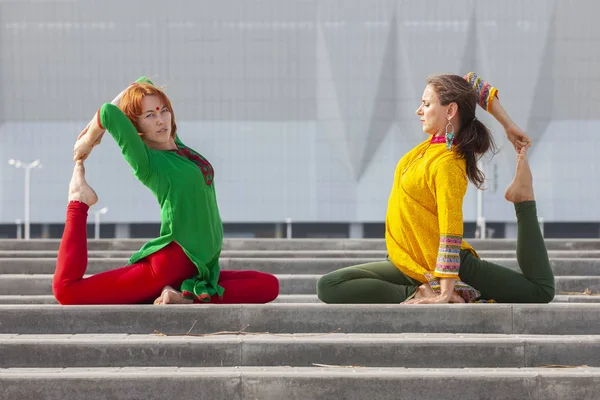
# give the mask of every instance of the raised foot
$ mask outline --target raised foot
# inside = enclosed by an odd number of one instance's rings
[[[68,201],[79,201],[84,203],[91,207],[98,202],[98,197],[96,193],[85,180],[85,169],[82,161],[77,161],[74,168],[72,178],[69,185],[69,192]]]
[[[170,286],[166,286],[163,290],[161,294],[154,302],[155,305],[172,304],[192,304],[193,302],[192,300],[184,298],[181,293],[182,292],[177,291]]]
[[[507,188],[505,194],[505,199],[508,201],[516,204],[521,202],[534,200],[533,179],[526,155],[526,148],[522,148],[517,157],[517,165],[515,175],[512,182]]]

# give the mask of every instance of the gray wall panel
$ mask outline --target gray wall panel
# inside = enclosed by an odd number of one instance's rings
[[[6,165],[9,157],[30,161],[39,157],[45,167],[32,173],[32,219],[36,222],[62,222],[74,137],[102,102],[109,100],[137,76],[148,75],[165,88],[172,100],[183,141],[198,149],[215,165],[217,190],[223,219],[228,222],[283,221],[287,216],[297,221],[374,222],[383,220],[396,162],[405,152],[425,138],[415,113],[428,75],[443,72],[465,73],[473,69],[500,88],[500,97],[511,115],[535,140],[530,156],[535,175],[540,214],[547,221],[600,221],[600,209],[592,206],[600,194],[596,177],[600,171],[600,28],[594,17],[600,12],[600,3],[590,0],[482,1],[342,0],[170,1],[0,1],[0,181],[0,222],[12,222],[23,215],[23,172]],[[158,221],[158,209],[153,198],[133,177],[109,135],[88,162],[89,178],[110,212],[103,220],[118,222]],[[513,221],[514,212],[502,195],[514,172],[514,153],[500,126],[480,109],[477,116],[494,130],[501,152],[486,164],[485,216],[491,221]],[[464,216],[469,222],[475,219],[476,193],[471,186],[465,199]]]

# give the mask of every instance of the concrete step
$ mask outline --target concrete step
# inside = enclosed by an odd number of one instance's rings
[[[373,250],[385,251],[385,241],[380,239],[253,239],[225,239],[223,245],[223,251],[234,250]],[[11,239],[0,240],[0,250],[20,251],[25,250],[57,250],[60,243],[60,239],[35,239],[30,241]],[[117,250],[122,251],[126,250],[133,251],[138,249],[149,239],[103,239],[95,240],[88,240],[88,250]],[[600,250],[600,239],[546,239],[547,250]],[[491,250],[507,250],[514,251],[516,247],[516,239],[490,239],[480,240],[466,238],[478,251]]]
[[[411,399],[428,400],[450,399],[473,400],[489,399],[500,400],[529,399],[536,400],[561,400],[568,399],[595,400],[600,389],[600,369],[587,367],[569,368],[462,368],[443,369],[369,368],[332,366],[328,367],[240,367],[206,368],[153,367],[139,368],[50,368],[27,369],[16,368],[0,370],[0,384],[7,399],[21,398],[79,400],[83,398],[98,400],[121,399],[168,399],[192,398],[200,400],[226,399],[231,400],[271,400],[294,399],[329,400],[333,399],[356,400],[372,399],[385,400]]]
[[[51,295],[0,295],[0,304],[57,304],[56,299]],[[600,294],[592,295],[585,295],[556,295],[553,302],[564,303],[600,303]],[[290,295],[282,294],[272,303],[321,303],[315,294],[302,295]]]
[[[0,277],[0,292],[4,295],[48,295],[52,294],[52,275],[48,274],[2,274]],[[316,288],[317,280],[323,275],[317,274],[277,274],[276,276],[279,280],[281,294],[316,294]],[[600,292],[600,276],[555,276],[556,289],[558,293],[564,292],[581,293],[589,289],[592,294]]]
[[[600,335],[508,335],[486,334],[429,334],[425,333],[399,334],[317,334],[241,334],[209,336],[119,335],[110,334],[68,335],[0,335],[0,348],[2,352],[0,368],[137,367],[184,367],[285,366],[302,367],[316,364],[339,365],[354,365],[365,367],[448,368],[503,368],[536,367],[555,364],[600,367]]]
[[[383,250],[226,250],[221,253],[221,258],[309,258],[313,259],[328,258],[356,258],[385,259],[387,255],[387,251]],[[17,251],[9,250],[0,250],[0,259],[7,258],[57,258],[57,251],[53,250],[21,250]],[[551,258],[595,258],[600,259],[600,250],[551,250],[547,252]],[[127,259],[132,255],[133,251],[129,250],[93,250],[88,252],[89,258],[118,258]],[[481,258],[495,258],[499,259],[510,258],[516,258],[516,252],[513,250],[486,250],[477,252]]]
[[[0,304],[58,304],[56,300],[53,295],[0,295]]]
[[[290,333],[406,333],[412,332],[433,333],[489,333],[512,334],[600,335],[600,305],[579,303],[525,304],[456,304],[434,305],[353,305],[287,304],[248,305],[176,305],[160,307],[149,305],[103,306],[15,305],[0,305],[0,333],[41,334],[117,333],[150,334],[156,331],[166,334],[203,334],[226,331],[238,331],[245,328],[246,332]]]
[[[560,303],[600,303],[600,294],[594,295],[586,295],[583,294],[579,295],[556,295],[553,302]],[[296,295],[283,294],[278,296],[278,298],[272,303],[321,303],[317,296],[312,294]],[[20,296],[0,296],[0,304],[23,304],[34,303],[37,296],[21,296],[25,297],[25,301],[21,303],[19,299]],[[39,302],[41,304],[53,304],[56,302],[46,296],[38,296],[42,298]],[[3,297],[7,297],[6,301],[3,302]],[[47,302],[41,302],[47,298]]]
[[[273,274],[324,274],[340,268],[366,263],[385,260],[385,258],[322,258],[318,259],[310,258],[220,258],[220,265],[222,270],[256,270]],[[56,258],[0,258],[0,274],[53,274],[56,267]],[[600,275],[600,259],[588,258],[559,258],[550,260],[555,276],[587,276]],[[86,273],[93,274],[121,267],[127,264],[128,258],[91,258],[88,262]],[[486,260],[514,270],[519,270],[517,260],[513,259],[490,258]]]

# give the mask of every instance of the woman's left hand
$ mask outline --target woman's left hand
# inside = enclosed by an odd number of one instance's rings
[[[82,132],[78,135],[77,140],[78,140],[85,136],[87,133],[89,129],[91,122],[81,131]],[[101,131],[103,132],[101,133],[93,144],[93,146],[99,145],[100,144],[105,131]]]
[[[80,160],[85,161],[91,152],[95,144],[90,144],[86,137],[82,137],[75,142],[74,149],[74,156],[73,160],[76,161]]]

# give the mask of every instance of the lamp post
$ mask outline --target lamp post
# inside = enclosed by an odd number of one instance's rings
[[[22,229],[21,225],[22,221],[20,219],[16,219],[15,223],[16,225],[16,237],[17,239],[21,239],[22,235]]]
[[[30,163],[25,163],[21,161],[13,159],[8,160],[8,164],[13,166],[16,168],[23,168],[25,172],[24,215],[24,239],[29,240],[30,238],[30,178],[31,170],[35,168],[42,168],[41,160],[35,160]]]
[[[94,212],[95,216],[95,239],[99,239],[100,237],[100,215],[105,214],[109,211],[107,207],[103,207],[103,208],[99,210]]]
[[[288,217],[285,221],[287,226],[286,231],[286,238],[288,239],[292,239],[292,218]]]
[[[482,189],[477,189],[477,211],[476,224],[477,230],[479,234],[479,239],[486,239],[486,221],[484,215],[484,193]],[[479,169],[483,172],[483,164],[480,159],[478,162]]]

